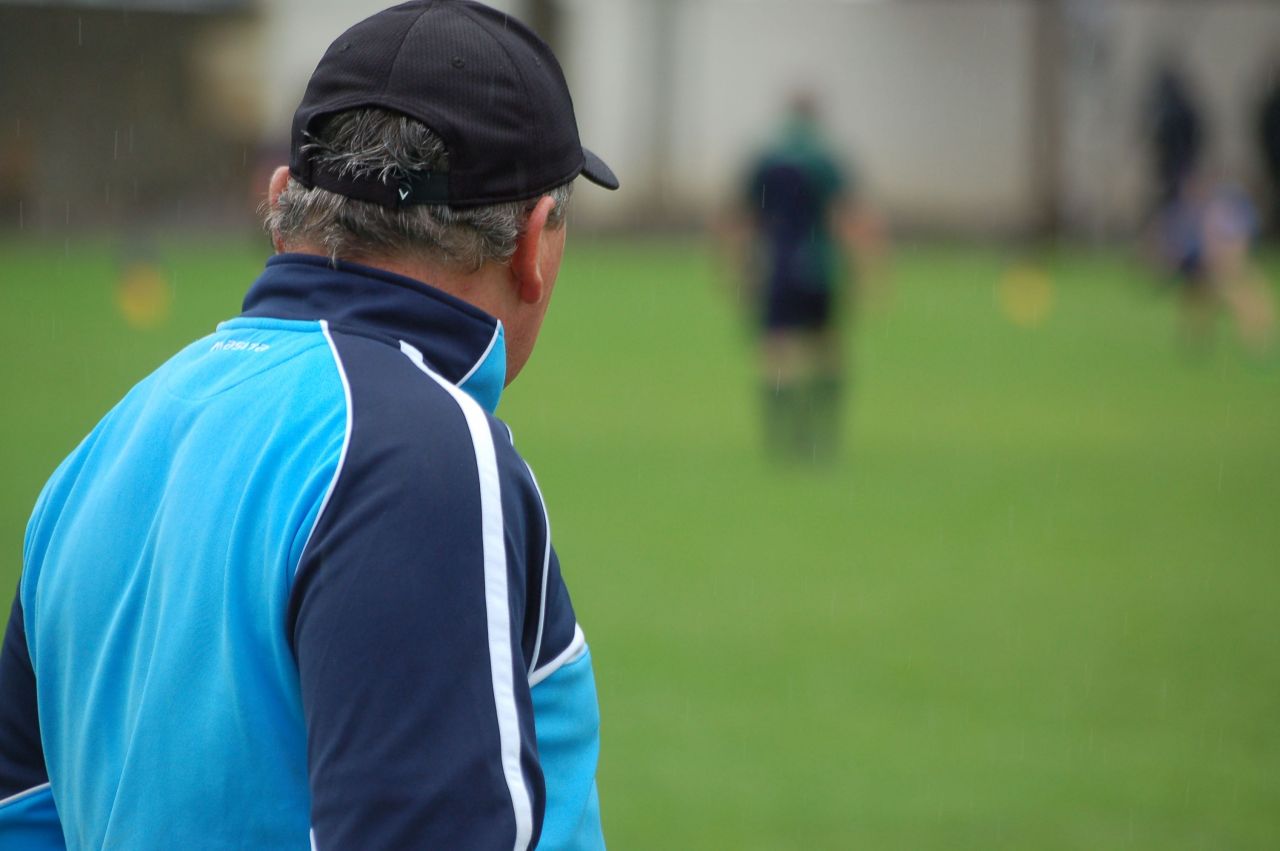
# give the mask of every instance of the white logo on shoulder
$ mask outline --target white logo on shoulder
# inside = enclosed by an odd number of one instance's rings
[[[210,351],[244,351],[256,353],[268,351],[270,344],[233,340],[226,340],[224,341],[218,341],[213,344]]]

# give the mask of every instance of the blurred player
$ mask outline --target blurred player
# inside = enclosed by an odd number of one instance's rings
[[[773,458],[820,461],[832,458],[838,445],[844,366],[840,313],[849,273],[843,248],[852,248],[859,264],[875,263],[882,253],[882,229],[875,217],[858,203],[850,179],[822,137],[815,100],[808,92],[793,96],[779,134],[751,166],[743,192],[725,228],[738,275],[745,285],[746,301],[761,332],[761,359],[765,444]]]
[[[1258,355],[1267,352],[1274,342],[1275,310],[1270,288],[1259,266],[1252,259],[1252,249],[1259,232],[1258,216],[1254,205],[1242,190],[1199,174],[1187,180],[1178,199],[1164,207],[1157,218],[1154,239],[1158,263],[1179,282],[1182,301],[1184,338],[1195,346],[1209,340],[1219,307],[1228,309],[1245,344]]]
[[[1148,106],[1148,128],[1153,168],[1157,191],[1156,208],[1161,208],[1178,200],[1185,182],[1194,174],[1199,165],[1204,143],[1204,126],[1189,83],[1171,62],[1166,62],[1156,75]]]

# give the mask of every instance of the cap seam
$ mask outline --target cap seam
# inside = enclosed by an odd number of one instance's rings
[[[523,90],[525,102],[531,103],[533,99],[527,80],[519,64],[515,60],[508,48],[475,17],[472,10],[464,5],[460,5],[459,9],[466,18],[496,45],[500,48],[510,63],[521,83]],[[538,147],[545,141],[541,128],[535,120],[533,126]],[[512,16],[502,12],[508,21]]]
[[[391,80],[399,61],[401,52],[410,32],[419,24],[424,16],[435,7],[436,3],[432,0],[429,4],[422,9],[401,35],[399,43],[397,44],[379,93],[380,96],[385,96]]]

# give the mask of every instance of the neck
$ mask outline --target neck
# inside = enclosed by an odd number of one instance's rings
[[[420,281],[465,301],[493,316],[500,317],[506,315],[504,295],[511,292],[508,267],[486,262],[478,270],[466,272],[421,258],[395,255],[353,255],[341,259],[389,272]],[[328,257],[329,253],[316,246],[305,244],[291,244],[280,248],[281,252],[301,253]]]

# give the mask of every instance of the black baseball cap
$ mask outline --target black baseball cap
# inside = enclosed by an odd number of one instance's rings
[[[549,47],[534,32],[516,19],[473,0],[412,0],[373,15],[347,30],[331,44],[313,74],[293,121],[290,172],[300,183],[390,207],[432,203],[463,207],[530,199],[581,175],[608,189],[619,188],[617,177],[601,159],[581,145],[570,95],[561,68]],[[376,176],[352,177],[312,162],[303,148],[327,116],[368,106],[396,111],[422,123],[442,139],[449,153],[447,171],[394,176],[385,181]]]

